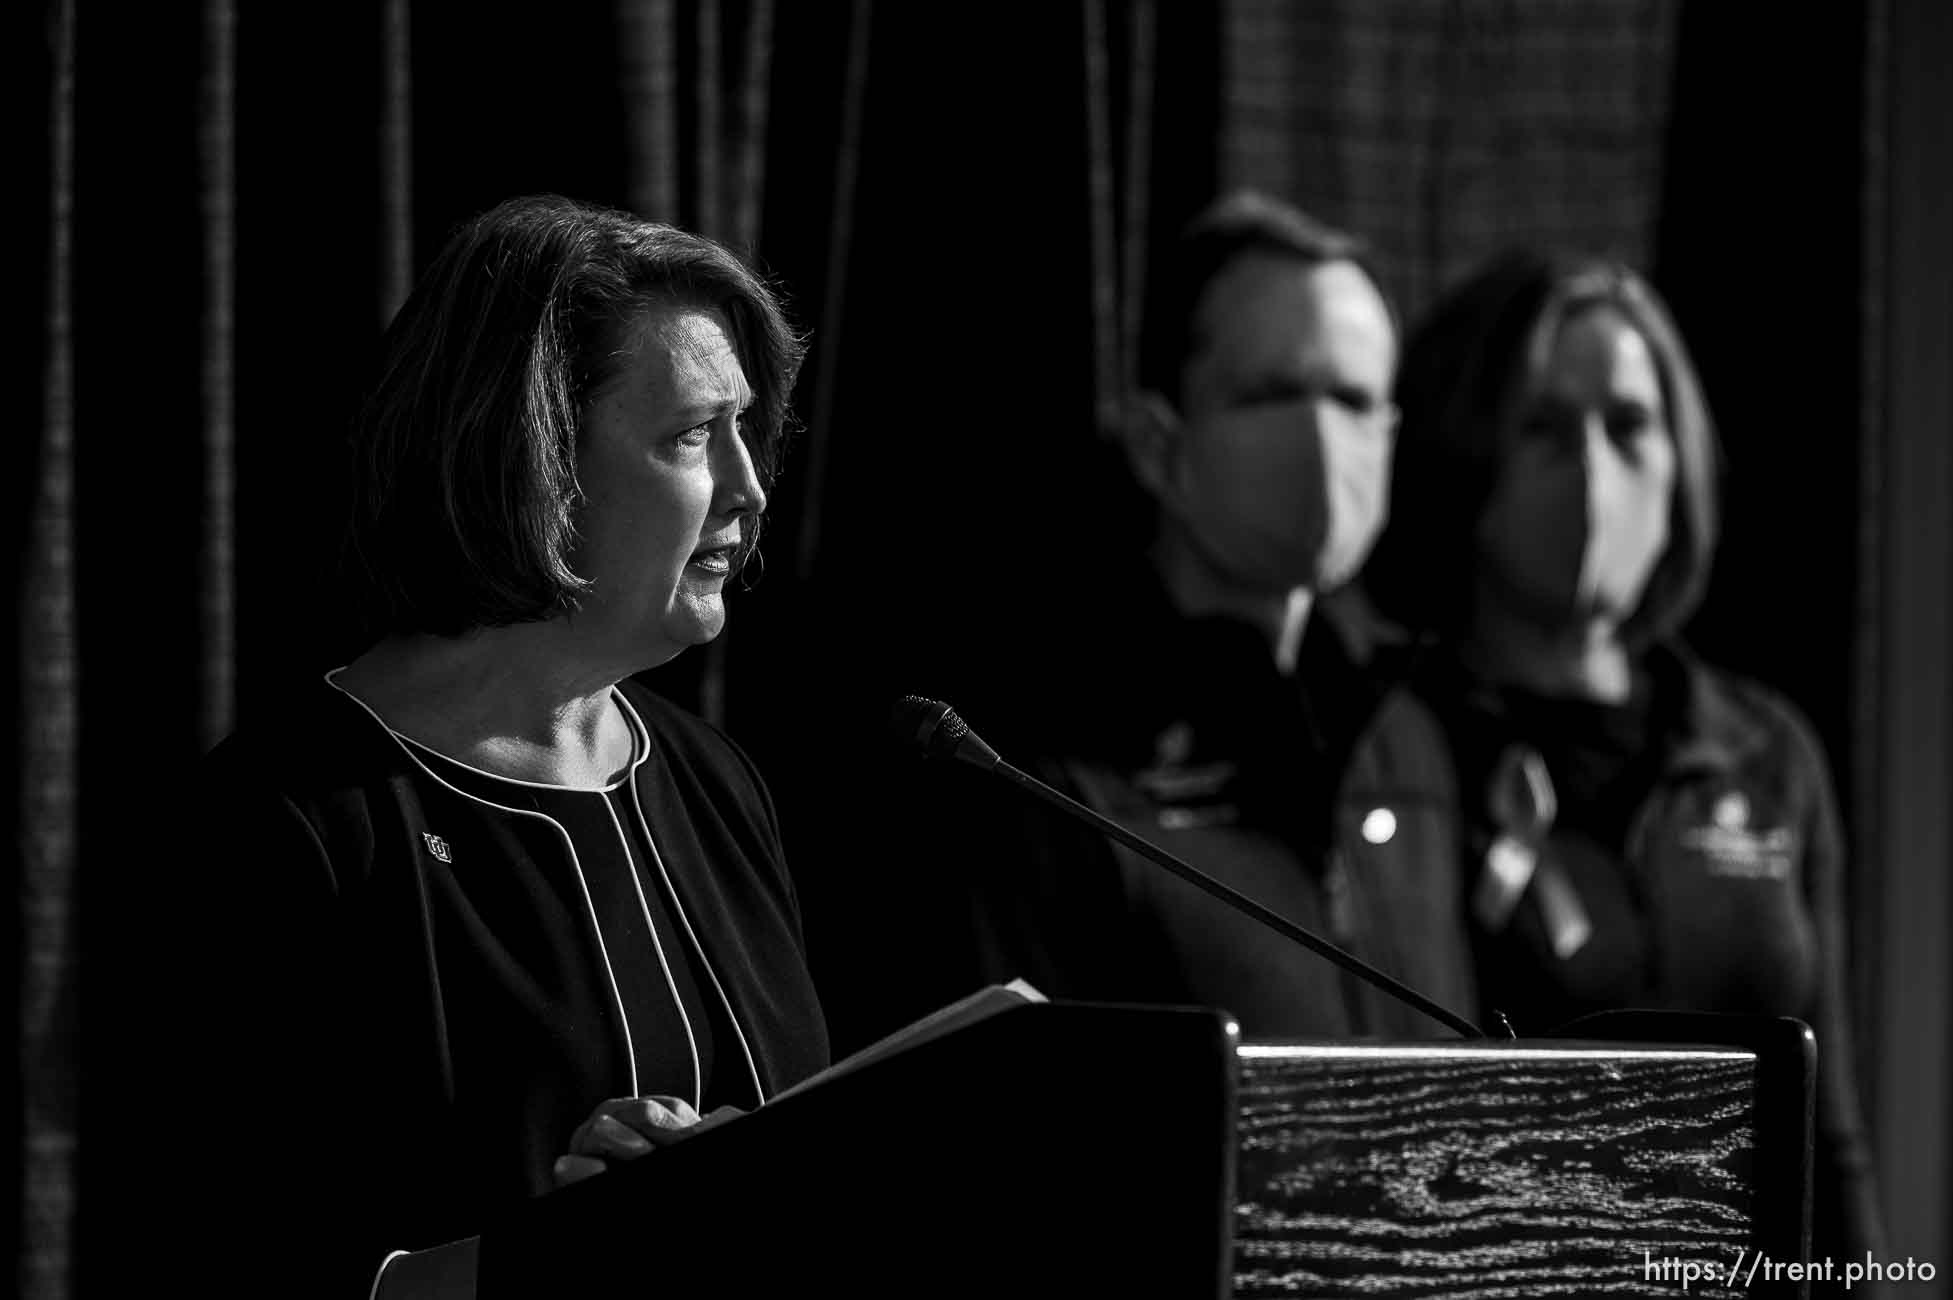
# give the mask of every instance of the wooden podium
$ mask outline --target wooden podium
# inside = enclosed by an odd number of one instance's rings
[[[1810,1031],[1798,1021],[1704,1015],[1613,1013],[1569,1026],[1578,1037],[1499,1043],[1249,1045],[1241,1049],[1233,1275],[1236,1296],[1780,1296],[1805,1294],[1803,1287],[1751,1270],[1760,1258],[1785,1263],[1807,1260],[1814,1049]]]
[[[1580,1038],[1473,1044],[1238,1044],[1226,1016],[1210,1011],[1038,1004],[1015,1008],[524,1207],[482,1237],[480,1300],[541,1296],[1124,1297],[1683,1294],[1682,1264],[1719,1269],[1690,1279],[1688,1296],[1802,1294],[1786,1282],[1727,1285],[1727,1272],[1760,1251],[1779,1262],[1805,1258],[1813,1055],[1809,1031],[1797,1022],[1728,1017],[1624,1015],[1583,1022]]]

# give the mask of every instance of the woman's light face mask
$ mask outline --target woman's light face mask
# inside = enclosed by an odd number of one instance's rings
[[[1500,471],[1481,524],[1478,544],[1488,595],[1510,613],[1547,629],[1564,629],[1604,620],[1618,625],[1634,613],[1667,547],[1678,460],[1655,355],[1644,335],[1614,306],[1602,303],[1577,309],[1562,321],[1517,409],[1503,445]]]

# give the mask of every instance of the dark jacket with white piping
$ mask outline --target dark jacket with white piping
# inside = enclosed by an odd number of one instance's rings
[[[481,1231],[495,1215],[550,1188],[550,1166],[597,1102],[630,1093],[634,1069],[644,1093],[692,1064],[683,1042],[627,1044],[615,987],[567,846],[549,824],[488,808],[440,780],[356,701],[320,681],[292,691],[273,730],[235,735],[205,760],[202,821],[209,836],[198,874],[198,916],[181,972],[196,1000],[188,1028],[206,1083],[186,1103],[211,1134],[250,1133],[254,1158],[215,1189],[213,1222],[285,1239],[281,1253],[305,1265],[274,1288],[281,1294],[361,1295],[386,1250],[417,1249]],[[719,1059],[769,1096],[824,1066],[828,1055],[823,1019],[805,964],[798,907],[770,802],[754,768],[725,736],[631,682],[620,688],[645,727],[651,752],[635,773],[638,800],[703,967],[737,1031]]]

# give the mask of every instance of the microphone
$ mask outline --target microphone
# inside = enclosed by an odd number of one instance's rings
[[[1488,1038],[1477,1026],[1334,944],[1210,876],[1108,818],[1005,761],[947,704],[920,696],[907,694],[895,705],[891,727],[899,743],[921,749],[927,758],[959,760],[1006,779],[1021,789],[1109,837],[1213,897],[1328,960],[1394,998],[1468,1038]]]

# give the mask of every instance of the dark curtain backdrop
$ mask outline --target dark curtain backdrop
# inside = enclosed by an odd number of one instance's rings
[[[748,250],[784,287],[813,344],[795,401],[804,424],[771,511],[763,574],[715,645],[653,674],[653,683],[726,725],[770,774],[803,895],[815,968],[843,1049],[927,1008],[935,992],[909,976],[929,846],[879,832],[894,764],[882,735],[890,697],[911,689],[953,700],[975,720],[1029,671],[1120,525],[1115,458],[1099,431],[1129,373],[1145,283],[1160,243],[1222,184],[1259,184],[1373,237],[1400,305],[1411,310],[1500,242],[1531,237],[1610,248],[1652,267],[1696,346],[1731,449],[1730,539],[1699,639],[1724,660],[1787,688],[1814,716],[1847,775],[1864,725],[1852,702],[1858,525],[1837,503],[1860,467],[1855,326],[1865,17],[1840,5],[1776,31],[1776,61],[1743,60],[1745,94],[1731,99],[1727,71],[1755,20],[1730,7],[1665,0],[1590,0],[1538,9],[1487,0],[1314,4],[1116,0],[957,6],[842,0],[629,0],[540,8],[518,23],[451,0],[364,0],[336,6],[118,6],[63,0],[14,15],[16,119],[42,128],[19,165],[41,253],[12,295],[25,338],[38,338],[29,418],[5,445],[19,630],[11,640],[9,842],[18,845],[19,1095],[10,1227],[25,1296],[115,1293],[117,1141],[146,1071],[195,1063],[127,1060],[113,1042],[117,995],[168,942],[141,930],[143,892],[196,865],[196,828],[174,819],[164,782],[242,718],[260,721],[270,682],[349,658],[328,573],[339,526],[339,441],[384,322],[453,224],[506,196],[550,189],[689,225]],[[1810,294],[1844,331],[1767,344],[1756,322],[1810,311]],[[1776,452],[1788,429],[1821,419],[1835,433],[1792,459]],[[1816,276],[1782,276],[1812,242],[1837,251]],[[1781,653],[1790,624],[1819,630]],[[1787,552],[1812,580],[1780,577]]]
[[[1662,199],[1662,163],[1675,67],[1675,31],[1681,0],[1574,0],[1550,5],[1364,0],[1294,5],[1275,0],[1247,0],[1229,7],[1225,34],[1230,61],[1224,153],[1229,181],[1302,197],[1323,215],[1372,239],[1398,303],[1410,315],[1489,256],[1517,241],[1607,252],[1644,267],[1649,263]]]

